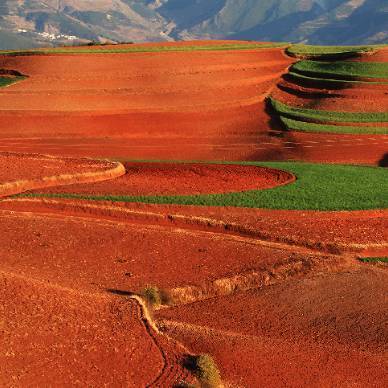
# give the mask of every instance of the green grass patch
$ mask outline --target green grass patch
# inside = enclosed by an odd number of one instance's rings
[[[359,126],[351,126],[331,125],[315,123],[307,122],[303,121],[295,120],[282,116],[279,117],[288,130],[291,130],[307,132],[332,133],[345,134],[388,134],[388,127],[381,127]]]
[[[387,45],[375,45],[353,46],[321,46],[298,44],[289,46],[286,51],[289,55],[297,57],[320,57],[324,56],[331,57],[348,57],[360,55],[366,53],[375,51],[386,46]]]
[[[108,54],[125,53],[141,53],[164,52],[201,51],[214,51],[237,50],[262,49],[275,48],[283,48],[287,47],[288,43],[280,43],[270,43],[266,44],[254,43],[231,43],[219,45],[205,45],[175,46],[137,46],[119,47],[115,48],[102,46],[91,48],[83,46],[64,49],[65,48],[53,48],[39,49],[24,51],[14,51],[16,50],[1,51],[0,55],[7,55],[11,56],[16,55],[33,55],[56,54],[99,54],[104,53]]]
[[[388,169],[377,167],[319,164],[296,162],[241,162],[234,164],[265,166],[288,171],[296,175],[297,179],[294,183],[287,185],[265,190],[254,190],[236,193],[178,196],[134,196],[66,194],[60,193],[49,194],[29,193],[23,194],[16,197],[34,197],[65,198],[125,202],[136,202],[164,204],[247,207],[252,208],[285,209],[314,210],[356,210],[384,208],[388,208]]]
[[[373,78],[388,79],[388,63],[368,62],[335,61],[331,62],[327,62],[306,60],[303,60],[293,64],[290,70],[293,72],[299,72],[303,74],[311,75],[317,77],[321,77],[325,78],[329,77],[350,80],[355,80],[358,78]]]
[[[3,87],[5,87],[20,81],[24,80],[26,77],[21,76],[13,77],[1,77],[0,75],[0,88]]]
[[[363,258],[359,258],[358,260],[364,263],[388,263],[388,257],[365,257]]]
[[[369,112],[365,113],[355,112],[349,112],[327,111],[296,107],[290,106],[283,103],[272,98],[269,99],[274,109],[282,116],[289,117],[303,121],[307,121],[309,120],[321,122],[347,122],[358,123],[388,122],[388,112]]]
[[[287,74],[295,80],[300,82],[303,85],[309,85],[313,84],[322,90],[322,85],[327,85],[334,89],[343,89],[349,87],[355,87],[360,84],[361,86],[366,84],[371,85],[388,85],[388,80],[387,82],[381,81],[374,81],[352,80],[325,78],[315,77],[302,74],[290,70]]]

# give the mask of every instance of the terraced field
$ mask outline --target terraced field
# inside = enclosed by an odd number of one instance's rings
[[[388,134],[388,115],[387,111],[388,101],[388,65],[386,61],[381,62],[377,61],[383,59],[387,49],[382,49],[376,58],[373,54],[365,55],[362,61],[358,56],[344,60],[331,59],[330,53],[324,62],[325,54],[319,55],[319,60],[311,59],[307,60],[303,59],[292,65],[288,72],[278,84],[270,100],[271,105],[278,114],[285,128],[290,131],[357,134],[379,134],[384,135]],[[380,139],[384,141],[384,136]]]
[[[155,387],[210,386],[204,377],[216,371],[211,365],[205,374],[195,362],[198,355],[211,354],[225,387],[334,386],[380,387],[388,381],[387,270],[388,241],[387,164],[388,130],[387,49],[383,47],[318,47],[219,41],[45,50],[0,53],[0,74],[18,81],[0,88],[0,259],[0,386],[58,385]]]

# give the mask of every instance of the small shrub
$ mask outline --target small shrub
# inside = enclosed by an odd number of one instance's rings
[[[142,290],[141,295],[147,302],[150,306],[157,307],[161,305],[169,305],[173,304],[173,300],[169,292],[165,290],[161,289],[160,290],[157,286],[153,286],[149,285]]]
[[[197,377],[201,381],[201,386],[207,388],[215,388],[221,386],[221,378],[220,373],[213,358],[207,354],[203,354],[198,356],[188,356],[185,363],[186,367],[192,371]]]
[[[162,304],[162,300],[160,294],[159,288],[155,286],[146,286],[141,293],[141,294],[148,304],[155,307],[159,306]]]

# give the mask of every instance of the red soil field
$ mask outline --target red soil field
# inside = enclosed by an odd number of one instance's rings
[[[318,97],[313,94],[308,96],[298,93],[288,93],[278,88],[273,93],[274,98],[288,105],[309,108],[319,110],[351,112],[362,112],[366,113],[371,112],[386,112],[388,104],[388,96],[386,91],[378,89],[374,95],[369,91],[362,90],[352,89],[352,94],[341,91],[342,95],[338,96],[330,94]]]
[[[161,319],[166,319],[167,332],[199,352],[210,348],[231,383],[247,386],[281,386],[286,378],[289,386],[345,386],[349,384],[372,387],[387,381],[388,328],[387,323],[387,293],[386,270],[376,269],[363,269],[355,267],[353,270],[294,280],[233,296],[221,297],[174,308],[160,310],[157,315]],[[261,368],[252,368],[252,359]]]
[[[1,246],[3,251],[12,253],[2,258],[1,269],[9,272],[14,271],[28,278],[39,279],[65,287],[87,292],[99,292],[109,289],[138,292],[148,284],[155,284],[161,287],[170,288],[180,287],[189,284],[198,286],[203,283],[252,271],[266,271],[272,268],[296,262],[302,258],[311,263],[324,258],[335,267],[339,265],[346,265],[347,260],[330,259],[330,255],[306,249],[300,249],[301,253],[287,246],[273,248],[256,239],[200,230],[182,228],[172,225],[157,225],[89,218],[72,215],[38,213],[32,206],[29,211],[16,213],[1,211]],[[160,244],[161,238],[164,242],[162,250]],[[241,260],[241,253],[246,259]]]
[[[87,384],[91,386],[116,385],[132,387],[149,386],[170,386],[177,381],[192,380],[187,371],[181,366],[186,349],[156,332],[143,318],[144,314],[142,306],[134,299],[121,299],[112,296],[84,294],[52,284],[5,272],[0,271],[0,286],[1,314],[6,313],[7,319],[2,323],[0,365],[0,385],[5,386],[30,386],[32,382],[36,385],[45,386],[49,382],[64,386],[79,386]],[[140,374],[134,366],[142,365]],[[146,361],[143,354],[147,354]]]
[[[387,256],[387,210],[340,212],[290,211],[120,203],[60,199],[8,198],[0,200],[0,344],[0,385],[121,385],[137,387],[167,387],[196,381],[183,362],[188,354],[210,353],[215,358],[227,387],[332,386],[378,387],[387,381],[387,266],[363,264],[356,258],[370,254]],[[127,195],[221,193],[273,187],[291,182],[295,177],[285,172],[249,166],[129,162],[118,163],[96,159],[245,160],[299,160],[377,165],[387,152],[388,136],[342,135],[283,132],[281,125],[272,119],[265,101],[294,59],[287,57],[281,49],[105,54],[58,54],[8,57],[0,55],[0,69],[17,70],[29,78],[0,90],[0,184],[20,179],[36,185],[17,190]],[[140,300],[133,296],[148,285],[160,287],[172,296],[171,306],[164,306],[150,317]],[[364,91],[368,105],[381,91]],[[354,91],[340,91],[351,102]],[[197,42],[206,45],[226,42]]]
[[[388,254],[387,216],[388,210],[348,211],[335,212],[331,211],[305,211],[275,210],[221,207],[188,206],[170,205],[158,205],[135,203],[126,203],[61,199],[11,199],[0,202],[0,209],[46,214],[76,216],[139,224],[161,225],[183,229],[198,230],[243,236],[269,242],[289,244],[291,246],[311,248],[325,252],[355,252],[361,254],[365,251],[377,250],[382,252],[381,256]]]
[[[17,70],[30,78],[0,91],[0,149],[27,152],[49,153],[57,155],[144,159],[225,160],[298,160],[344,162],[353,154],[351,162],[376,164],[386,152],[386,148],[367,138],[347,145],[346,156],[335,135],[328,135],[314,144],[314,139],[284,135],[280,125],[272,122],[265,106],[264,99],[274,88],[279,77],[295,59],[287,57],[281,49],[252,50],[136,53],[116,54],[65,54],[19,57],[0,57],[0,68]],[[283,138],[273,137],[279,133]]]
[[[363,55],[359,57],[357,57],[353,59],[351,59],[355,61],[370,62],[387,62],[388,60],[388,48],[382,48],[366,55]]]
[[[76,193],[88,195],[102,195],[106,194],[123,195],[176,195],[205,194],[231,192],[237,192],[258,189],[266,189],[293,182],[295,178],[292,174],[278,170],[253,166],[223,165],[188,164],[142,163],[124,163],[127,173],[118,179],[91,184],[71,185],[61,188],[61,193]],[[43,192],[59,192],[53,188],[40,191]]]
[[[8,153],[0,152],[0,196],[10,195],[33,189],[55,186],[80,182],[95,182],[115,178],[125,173],[125,169],[119,162],[99,161],[88,159],[81,159],[59,158],[43,155]]]

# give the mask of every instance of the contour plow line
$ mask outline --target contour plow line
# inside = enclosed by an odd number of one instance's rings
[[[166,214],[150,211],[126,208],[118,206],[112,206],[102,203],[98,205],[87,203],[35,198],[10,198],[0,201],[0,209],[25,213],[52,215],[73,216],[79,218],[91,218],[131,224],[154,225],[161,227],[174,227],[189,231],[201,231],[237,239],[241,239],[247,243],[265,246],[276,249],[290,250],[294,252],[321,254],[329,254],[358,253],[365,250],[378,249],[388,249],[388,242],[360,244],[362,243],[321,242],[304,238],[303,240],[283,235],[279,236],[247,226],[236,223],[228,222],[208,217],[192,216],[177,214]]]
[[[46,155],[29,155],[28,157],[35,159],[40,159],[44,162],[67,161],[72,163],[76,162],[93,164],[94,169],[90,168],[90,170],[88,171],[77,173],[67,173],[55,175],[35,177],[30,179],[23,179],[12,181],[8,181],[0,184],[0,197],[4,197],[19,194],[26,191],[59,186],[69,185],[77,183],[93,183],[113,179],[121,176],[126,173],[125,167],[119,162],[96,160],[88,159],[62,158]],[[3,155],[0,152],[0,157]]]
[[[239,292],[244,292],[255,289],[259,289],[281,283],[292,278],[295,279],[307,276],[312,273],[333,273],[342,271],[357,265],[351,256],[332,256],[318,257],[306,256],[304,257],[292,257],[287,261],[274,265],[270,268],[255,270],[238,274],[234,276],[221,278],[198,285],[190,285],[172,288],[167,290],[168,294],[171,298],[172,302],[169,306],[179,306],[217,297],[232,295]],[[165,306],[160,307],[165,309]]]

